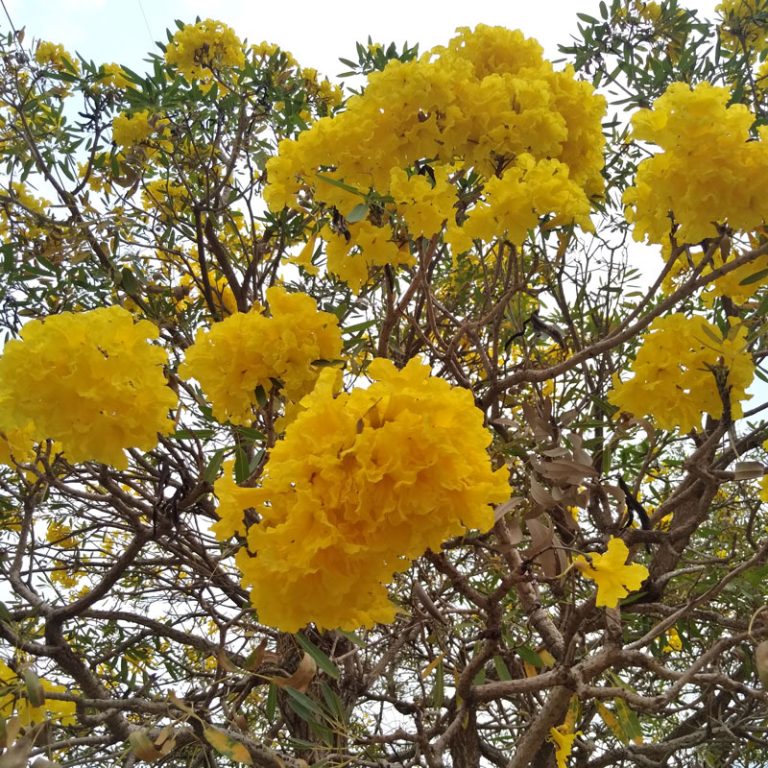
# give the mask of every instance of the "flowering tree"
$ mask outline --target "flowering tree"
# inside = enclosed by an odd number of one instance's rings
[[[0,59],[1,251],[0,310],[5,337],[0,364],[0,638],[0,767],[19,766],[379,766],[757,766],[765,764],[766,590],[765,374],[768,267],[765,190],[768,173],[767,0],[725,0],[712,23],[676,4],[615,0],[594,18],[583,13],[565,65],[552,65],[522,32],[479,26],[420,56],[416,48],[358,44],[346,92],[271,44],[248,45],[220,21],[179,24],[144,73],[79,59],[58,45],[7,34]]]

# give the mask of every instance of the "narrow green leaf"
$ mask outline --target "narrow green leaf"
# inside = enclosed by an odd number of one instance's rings
[[[183,429],[171,434],[170,437],[181,440],[202,439],[207,439],[213,437],[216,432],[212,429]]]
[[[356,188],[343,182],[323,174],[317,173],[315,177],[327,183],[342,189],[353,194],[363,196],[362,192]]]
[[[121,286],[128,294],[138,294],[141,290],[141,285],[129,267],[124,267],[121,272]]]
[[[334,690],[327,684],[327,683],[323,682],[320,685],[321,692],[325,701],[326,706],[333,718],[337,723],[342,724],[346,721],[346,715],[343,703]]]
[[[249,462],[247,453],[241,446],[237,446],[235,453],[235,463],[234,468],[235,482],[239,484],[243,483],[249,477]]]
[[[315,721],[317,717],[322,718],[323,712],[319,705],[308,696],[290,687],[287,687],[283,689],[288,696],[288,704],[301,718],[307,722]]]
[[[266,435],[257,429],[251,427],[237,426],[236,430],[239,435],[244,438],[256,442],[262,442],[266,441]]]
[[[748,276],[740,281],[739,285],[748,285],[760,281],[764,278],[768,276],[768,269],[764,269],[756,272]]]
[[[219,449],[214,454],[206,468],[203,475],[203,479],[209,484],[213,484],[218,475],[226,453],[226,449]]]
[[[333,679],[339,679],[340,675],[340,671],[334,663],[321,649],[316,646],[302,633],[297,633],[294,637],[298,643],[313,659],[316,662],[317,666]]]
[[[523,661],[538,668],[543,667],[544,663],[540,656],[528,646],[521,646],[516,649],[518,654]]]
[[[345,217],[348,223],[355,223],[360,221],[367,217],[369,210],[369,206],[363,202],[355,206]]]
[[[499,680],[504,681],[510,681],[512,677],[506,664],[501,656],[497,655],[493,658],[494,667]]]
[[[266,715],[268,720],[272,721],[275,716],[277,705],[277,686],[272,683],[269,687],[266,705]]]
[[[365,647],[365,641],[359,637],[359,636],[352,632],[344,630],[336,630],[345,637],[351,642],[359,647]]]
[[[435,684],[432,693],[432,706],[437,709],[442,708],[444,701],[444,667],[442,659],[435,668]]]

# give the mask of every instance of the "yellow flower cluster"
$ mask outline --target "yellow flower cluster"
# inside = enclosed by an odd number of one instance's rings
[[[48,41],[40,41],[35,51],[34,57],[36,62],[42,66],[49,67],[56,70],[75,73],[79,72],[79,63],[62,45],[53,43]]]
[[[116,144],[121,147],[130,147],[141,143],[147,140],[155,131],[155,127],[150,121],[150,113],[146,110],[131,114],[121,113],[114,118],[112,126],[113,130],[113,139]]]
[[[51,204],[47,199],[39,198],[32,194],[29,185],[17,182],[10,182],[10,189],[12,193],[0,210],[0,234],[9,235],[12,229],[16,226],[24,230],[25,239],[44,238],[49,231],[47,224],[49,217],[48,209]]]
[[[36,453],[34,449],[34,445],[36,438],[33,424],[29,423],[21,427],[10,429],[6,427],[0,434],[0,464],[12,466],[16,463],[29,463],[35,460]]]
[[[28,323],[22,328],[21,339],[8,341],[0,361],[0,427],[6,436],[31,427],[38,440],[49,438],[59,441],[61,449],[71,462],[94,460],[122,468],[128,465],[123,449],[132,447],[148,451],[156,445],[158,432],[167,433],[172,426],[167,413],[176,403],[175,394],[167,387],[162,368],[166,361],[165,351],[147,341],[158,337],[157,329],[146,320],[135,324],[129,312],[119,307],[107,307],[80,313],[64,313]]]
[[[253,416],[253,407],[257,405],[256,389],[260,387],[268,394],[272,389],[274,380],[282,381],[282,391],[289,400],[296,402],[312,390],[320,369],[312,364],[316,361],[339,359],[342,349],[342,340],[336,317],[331,313],[318,311],[315,300],[303,293],[287,293],[282,287],[272,286],[265,295],[272,315],[268,317],[257,311],[233,314],[211,328],[198,331],[195,342],[186,352],[186,360],[179,369],[180,375],[197,379],[211,403],[214,415],[218,420],[241,424],[251,423]]]
[[[717,278],[704,287],[701,294],[702,303],[707,307],[712,307],[716,298],[726,296],[738,305],[746,303],[768,283],[768,256],[764,255],[757,258],[728,273]],[[724,253],[723,248],[716,248],[712,254],[707,243],[691,246],[679,255],[664,278],[662,288],[668,294],[679,288],[681,284],[692,277],[694,269],[700,269],[702,277],[708,275],[742,255],[744,252],[735,247]],[[749,236],[751,248],[759,248],[765,241],[765,232],[761,230]],[[662,256],[667,262],[672,254],[671,243],[662,246]]]
[[[679,227],[674,234],[678,243],[695,243],[717,235],[716,224],[726,224],[735,231],[750,231],[760,226],[765,218],[764,181],[768,168],[768,128],[762,126],[758,129],[759,141],[748,141],[755,116],[746,106],[739,104],[727,106],[730,96],[729,89],[702,82],[692,90],[686,83],[673,83],[655,103],[653,109],[639,110],[632,119],[634,138],[657,144],[663,151],[641,162],[638,167],[635,185],[626,191],[627,219],[635,225],[634,238],[659,243],[668,242],[671,232],[670,211]]]
[[[27,726],[51,720],[67,725],[75,723],[76,706],[75,702],[47,699],[37,707],[30,702],[28,695],[28,687],[24,679],[17,675],[4,661],[0,660],[0,688],[4,692],[0,697],[0,717],[7,719],[14,715],[18,716],[23,726]],[[69,691],[63,686],[51,682],[41,677],[39,681],[43,696],[46,692],[55,693],[65,693]]]
[[[751,55],[756,55],[768,46],[768,29],[765,22],[768,17],[768,2],[764,0],[724,0],[714,8],[721,16],[720,38],[723,46],[739,51],[749,51]]]
[[[768,281],[766,274],[768,270],[768,255],[764,255],[716,279],[707,287],[702,295],[702,299],[705,305],[712,306],[715,297],[726,296],[733,300],[736,304],[743,304],[755,295]],[[713,256],[712,263],[702,270],[702,274],[706,275],[727,263],[740,255],[738,251],[734,251],[730,258],[724,258],[719,249]],[[754,278],[760,274],[764,275],[758,279]]]
[[[233,29],[219,21],[208,19],[192,25],[186,25],[174,34],[166,50],[165,59],[167,64],[178,68],[187,81],[211,82],[214,71],[229,67],[243,66],[245,59],[242,41],[238,38]]]
[[[51,544],[62,549],[72,549],[77,547],[79,541],[74,535],[70,526],[58,520],[53,520],[49,523],[46,535],[46,540]]]
[[[391,61],[383,71],[372,73],[364,93],[349,100],[345,112],[319,120],[295,139],[281,142],[278,156],[268,162],[269,183],[264,196],[273,211],[286,205],[300,209],[310,194],[316,202],[335,207],[345,217],[371,192],[384,202],[384,216],[371,217],[370,226],[381,231],[374,244],[361,245],[350,230],[346,251],[362,250],[367,264],[407,262],[407,254],[394,248],[404,224],[412,238],[431,237],[447,226],[447,237],[457,248],[468,249],[473,238],[507,237],[519,242],[542,217],[555,213],[557,223],[576,223],[589,228],[590,199],[602,194],[603,138],[601,124],[606,102],[586,83],[577,81],[571,68],[557,72],[542,56],[541,46],[516,31],[480,25],[473,31],[465,28],[445,47],[440,47],[411,62]],[[460,198],[459,185],[470,173],[479,174],[481,192],[474,204]],[[358,282],[360,270],[338,262],[328,268],[350,284]],[[333,241],[334,235],[327,226],[322,236]],[[457,207],[463,209],[457,223]]]
[[[468,528],[488,529],[493,523],[492,503],[501,503],[509,494],[505,470],[492,471],[486,449],[490,438],[470,393],[431,376],[428,367],[414,359],[400,372],[389,360],[375,359],[370,366],[371,386],[334,397],[336,373],[325,368],[313,392],[301,401],[302,409],[273,450],[259,488],[239,488],[228,481],[216,484],[221,522],[216,534],[222,536],[245,531],[244,509],[255,508],[261,519],[247,530],[248,549],[241,549],[236,559],[262,622],[293,632],[310,621],[324,627],[356,628],[394,620],[395,606],[389,602],[384,584],[428,548],[437,549],[445,539],[462,534]]]
[[[627,413],[651,415],[662,430],[678,428],[685,433],[700,426],[702,414],[706,412],[716,418],[722,417],[725,392],[729,390],[731,414],[734,419],[742,416],[741,401],[747,398],[746,391],[753,379],[755,367],[746,345],[747,328],[742,324],[734,325],[724,339],[716,326],[699,317],[687,317],[681,313],[655,319],[644,338],[631,367],[633,378],[623,382],[617,380],[608,396],[610,402]],[[718,384],[718,375],[724,378],[724,384]]]
[[[0,683],[5,690],[9,686],[13,686],[14,690],[6,693],[0,700],[0,715],[7,718],[15,715],[19,718],[22,726],[26,726],[52,721],[65,725],[76,723],[76,705],[74,701],[63,701],[46,698],[43,704],[35,706],[29,701],[24,683],[4,662],[0,661]],[[49,682],[43,678],[41,682],[43,693],[72,693],[64,686]]]
[[[179,215],[189,202],[190,198],[190,192],[186,186],[175,182],[169,179],[164,178],[150,181],[145,184],[141,192],[142,204],[145,210],[156,212],[161,218],[170,220]]]
[[[99,83],[104,86],[111,87],[122,90],[133,88],[134,84],[128,79],[122,66],[116,63],[106,63],[101,66],[99,79]]]

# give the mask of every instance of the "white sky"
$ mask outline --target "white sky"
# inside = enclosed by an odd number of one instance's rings
[[[567,42],[576,28],[576,11],[595,14],[599,0],[444,0],[438,3],[415,0],[388,0],[381,2],[327,0],[93,0],[3,0],[17,28],[26,27],[27,44],[35,37],[59,43],[97,63],[116,62],[141,70],[141,61],[157,40],[165,40],[165,28],[175,29],[174,19],[192,23],[197,15],[224,21],[250,42],[271,41],[292,52],[301,65],[314,67],[332,77],[344,68],[337,62],[340,56],[356,60],[354,42],[365,42],[370,34],[376,42],[419,43],[422,51],[447,41],[458,26],[471,26],[482,23],[518,28],[541,42],[550,57],[557,57],[557,44]],[[692,0],[688,4],[711,14],[717,0]],[[0,32],[8,29],[7,20],[0,9]]]

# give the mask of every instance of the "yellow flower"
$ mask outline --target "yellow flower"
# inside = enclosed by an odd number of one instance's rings
[[[99,80],[101,84],[123,90],[134,87],[134,84],[127,78],[123,69],[119,64],[113,63],[107,63],[102,65]]]
[[[184,77],[191,82],[197,80],[207,83],[211,83],[214,72],[224,68],[242,66],[245,60],[242,42],[231,28],[219,21],[207,19],[192,25],[186,25],[174,34],[166,50],[165,59],[167,64],[177,67]]]
[[[759,141],[750,141],[750,129],[756,117],[743,103],[728,106],[731,96],[729,89],[701,82],[692,90],[687,83],[673,83],[654,104],[652,109],[639,110],[632,119],[634,138],[657,144],[663,151],[639,163],[635,184],[625,192],[624,200],[627,205],[627,220],[635,224],[634,237],[638,240],[647,239],[655,243],[666,243],[673,231],[678,243],[695,243],[717,235],[716,225],[726,224],[736,231],[752,231],[764,222],[763,188],[768,159],[768,145],[765,126],[758,129]],[[673,230],[670,221],[670,210],[678,227]]]
[[[714,8],[721,16],[720,38],[724,47],[741,52],[745,50],[752,56],[763,50],[768,42],[766,27],[765,15],[768,11],[768,3],[764,0],[724,0]]]
[[[611,538],[608,543],[606,554],[590,553],[585,557],[580,555],[573,558],[573,564],[584,576],[597,584],[596,606],[616,607],[621,599],[640,587],[649,574],[647,568],[640,564],[626,564],[629,553],[628,548],[620,538]]]
[[[571,731],[567,726],[563,725],[556,728],[550,728],[550,737],[555,746],[555,755],[557,768],[567,768],[567,761],[571,753],[575,739],[579,734]]]
[[[302,400],[301,409],[273,450],[258,489],[241,489],[245,497],[236,499],[228,482],[220,486],[226,508],[221,514],[223,527],[238,528],[243,517],[229,506],[231,502],[256,509],[261,521],[248,529],[248,548],[238,552],[237,562],[261,621],[291,632],[311,621],[325,627],[355,628],[393,620],[395,608],[388,600],[384,584],[429,548],[437,549],[446,538],[462,534],[468,528],[488,529],[494,522],[490,504],[502,502],[509,494],[505,470],[492,471],[486,449],[491,439],[470,393],[429,375],[429,368],[415,359],[399,372],[389,360],[376,359],[369,365],[372,386],[334,397],[336,372],[324,369],[313,392]]]
[[[41,41],[36,48],[34,56],[37,63],[43,66],[51,67],[52,69],[74,73],[79,73],[79,62],[73,58],[71,54],[67,52],[62,45],[46,41]]]
[[[606,102],[586,83],[577,81],[571,68],[558,72],[543,58],[541,47],[518,32],[479,24],[473,31],[463,27],[452,41],[411,62],[390,61],[383,70],[372,73],[363,94],[350,98],[343,113],[321,118],[294,140],[281,141],[278,156],[269,159],[265,200],[273,211],[286,206],[301,209],[309,196],[346,217],[373,192],[383,208],[371,221],[356,221],[369,235],[377,229],[376,246],[362,243],[352,227],[328,239],[328,268],[356,290],[364,283],[371,265],[409,263],[396,246],[405,240],[404,221],[411,239],[434,236],[449,222],[448,240],[457,249],[468,249],[476,239],[508,238],[518,244],[543,217],[549,217],[548,225],[575,224],[588,227],[591,201],[602,194],[603,138],[601,124]],[[465,182],[470,173],[477,182],[477,191],[468,202]],[[419,161],[430,158],[428,167]]]
[[[146,110],[130,114],[122,113],[116,116],[113,120],[113,139],[116,144],[121,147],[130,147],[145,141],[154,133],[155,129],[154,125],[150,121],[150,113]]]
[[[50,720],[66,725],[76,723],[76,702],[62,701],[46,698],[40,706],[35,706],[29,701],[27,683],[4,662],[0,659],[0,688],[4,691],[0,696],[0,717],[8,718],[14,715],[18,716],[23,726],[40,723]],[[43,678],[38,678],[44,696],[45,692],[56,693],[71,693],[71,689],[51,682]]]
[[[312,389],[320,370],[313,362],[339,359],[343,348],[336,316],[318,310],[314,299],[303,293],[287,293],[282,287],[272,286],[266,294],[272,317],[268,317],[256,311],[232,314],[208,330],[200,329],[179,371],[181,376],[197,379],[212,405],[215,418],[245,425],[253,420],[253,408],[258,405],[257,388],[268,394],[274,387],[274,380],[280,380],[284,394],[290,400],[297,401]]]
[[[666,642],[662,650],[666,653],[674,652],[682,650],[683,645],[682,640],[677,629],[675,627],[671,627],[666,633]]]
[[[73,532],[71,527],[59,521],[54,520],[49,523],[46,535],[46,540],[51,544],[59,548],[66,549],[70,549],[75,548],[78,544],[77,538],[73,536]]]
[[[702,414],[706,412],[718,419],[722,415],[724,390],[718,387],[717,375],[727,373],[726,385],[729,389],[730,405],[733,419],[742,416],[741,400],[747,398],[746,391],[753,379],[754,363],[747,349],[746,327],[740,324],[732,327],[724,339],[716,327],[700,317],[687,317],[681,314],[674,314],[655,320],[651,325],[631,366],[633,378],[623,381],[616,380],[608,396],[609,402],[628,413],[639,415],[650,414],[661,429],[679,429],[686,432],[700,425]]]
[[[7,435],[32,423],[38,442],[46,438],[57,440],[66,456],[72,462],[95,460],[122,468],[128,465],[123,449],[151,450],[156,444],[158,433],[167,433],[173,427],[167,412],[177,403],[174,394],[167,386],[162,370],[167,358],[164,350],[147,342],[158,337],[157,329],[147,321],[134,322],[129,312],[118,306],[77,313],[66,313],[28,322],[21,330],[21,339],[8,341],[0,361],[0,428]]]

